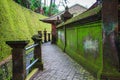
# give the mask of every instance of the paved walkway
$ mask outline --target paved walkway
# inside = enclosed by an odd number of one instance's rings
[[[51,45],[50,43],[45,43],[47,44],[43,44],[42,49],[42,54],[44,66],[44,71],[40,72],[42,71],[38,72],[38,74],[34,76],[32,80],[96,80],[89,74],[91,73],[89,73],[79,65],[67,55],[63,52],[55,45]]]

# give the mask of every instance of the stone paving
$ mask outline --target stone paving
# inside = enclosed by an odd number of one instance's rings
[[[42,55],[44,66],[44,70],[37,73],[31,80],[97,80],[91,75],[90,74],[90,73],[86,71],[83,67],[78,64],[67,55],[65,55],[67,54],[61,51],[63,50],[59,49],[56,45],[51,45],[50,43],[46,43],[42,45]]]

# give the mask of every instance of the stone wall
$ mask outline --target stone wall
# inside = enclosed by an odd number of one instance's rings
[[[82,64],[82,66],[83,66],[95,76],[98,77],[100,77],[100,73],[102,69],[103,64],[102,57],[102,32],[101,21],[97,21],[95,22],[94,22],[82,25],[76,23],[64,26],[65,28],[58,29],[58,38],[57,42],[58,46],[60,46],[63,50],[64,51],[75,60],[80,64]]]

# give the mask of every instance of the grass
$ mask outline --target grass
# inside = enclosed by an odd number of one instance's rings
[[[6,45],[5,42],[5,41],[18,40],[30,40],[30,43],[34,43],[33,42],[31,39],[32,35],[37,34],[37,33],[40,29],[42,31],[46,28],[47,31],[50,32],[51,32],[51,29],[50,24],[47,24],[39,21],[39,19],[47,18],[45,16],[38,14],[30,10],[23,7],[22,7],[16,3],[12,0],[0,0],[0,61],[7,57],[12,53],[10,52],[11,48]]]

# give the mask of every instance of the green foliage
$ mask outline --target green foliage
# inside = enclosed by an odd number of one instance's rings
[[[58,6],[56,4],[52,4],[51,9],[51,15],[53,15],[59,13]],[[44,13],[44,15],[49,16],[49,8],[51,7],[47,6],[45,6],[43,7]]]
[[[43,9],[44,11],[44,15],[47,16],[48,16],[49,12],[49,7],[48,6],[44,6]]]
[[[53,15],[59,12],[58,7],[56,4],[52,4],[52,10],[51,15]]]
[[[43,5],[45,4],[41,2],[43,1],[41,0],[15,0],[15,3],[16,1],[19,5],[20,4],[25,7],[29,8],[34,11],[37,12],[41,12],[39,11],[41,7],[41,10],[43,7],[44,13],[43,15],[48,16],[49,16],[49,10],[50,6]],[[58,7],[56,4],[52,4],[51,7],[51,15],[57,14],[59,12]]]
[[[11,48],[5,44],[5,41],[16,40],[30,40],[30,43],[32,43],[31,37],[33,36],[31,35],[37,34],[37,31],[43,30],[42,31],[46,28],[47,31],[50,32],[51,32],[51,28],[50,25],[39,21],[39,19],[41,19],[46,18],[46,17],[39,14],[35,13],[32,11],[20,6],[21,5],[16,4],[13,0],[0,0],[0,61],[4,58],[8,57],[11,53],[11,51],[10,53]]]
[[[16,2],[21,5],[25,7],[27,7],[28,3],[28,0],[13,0]]]
[[[12,72],[12,67],[11,69],[12,64],[12,60],[9,61],[9,62],[1,66],[0,67],[0,80],[11,80]]]
[[[40,7],[41,5],[41,0],[14,0],[14,1],[23,6],[28,8],[31,7],[29,8],[33,10],[34,10]],[[29,7],[28,7],[28,6],[29,6]]]
[[[34,10],[39,7],[41,6],[41,0],[28,0],[30,4],[30,8],[33,10]]]

